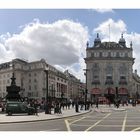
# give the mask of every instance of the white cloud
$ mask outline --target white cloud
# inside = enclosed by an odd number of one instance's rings
[[[105,21],[98,26],[98,27],[94,29],[94,34],[96,31],[96,33],[98,32],[99,33],[101,38],[102,38],[102,41],[109,41],[109,24],[110,26],[110,41],[113,41],[118,42],[120,38],[122,33],[124,33],[124,39],[125,37],[127,47],[130,47],[130,43],[132,40],[133,44],[133,56],[135,59],[136,57],[135,62],[133,69],[138,69],[138,73],[140,74],[140,68],[139,70],[140,64],[140,46],[139,48],[140,44],[140,34],[138,33],[129,33],[127,30],[127,26],[124,22],[123,20],[114,21],[113,19],[107,19],[109,20]]]
[[[81,56],[85,55],[86,47],[86,43],[88,39],[88,29],[82,25],[80,23],[69,20],[59,20],[51,24],[47,23],[40,23],[40,21],[36,19],[33,22],[21,27],[23,30],[18,34],[9,35],[11,34],[3,35],[1,35],[0,39],[1,43],[1,47],[0,48],[3,53],[4,58],[8,56],[9,61],[10,60],[17,57],[19,58],[23,58],[30,61],[39,60],[42,58],[46,59],[48,63],[52,65],[56,65],[60,69],[62,70],[69,69],[75,73],[79,73],[76,75],[81,77],[79,78],[83,78],[81,76],[83,72],[81,70],[83,66],[83,64],[81,64]],[[79,63],[80,62],[79,66],[77,67],[73,67],[73,65],[75,65]],[[84,63],[84,61],[82,58],[82,63]]]
[[[94,11],[101,13],[108,13],[109,12],[113,13],[115,12],[111,9],[95,9]]]
[[[116,22],[112,19],[108,19],[108,20],[102,23],[96,28],[94,29],[94,33],[96,32],[100,33],[103,39],[103,41],[109,41],[109,31],[110,33],[110,40],[112,41],[116,41],[117,39],[117,42],[119,37],[120,39],[120,34],[123,33],[125,33],[127,31],[126,27],[127,27],[125,23],[124,24],[123,20],[119,20]]]

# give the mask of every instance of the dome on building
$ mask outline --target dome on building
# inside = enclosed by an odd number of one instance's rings
[[[120,40],[119,39],[119,44],[125,47],[126,47],[126,43],[125,45],[126,42],[124,38],[123,39],[123,35],[122,33]]]
[[[101,44],[101,40],[99,36],[99,33],[97,33],[97,36],[94,41],[94,46],[98,46],[96,45]]]
[[[115,48],[113,49],[121,48],[119,49],[127,48],[125,39],[123,38],[123,34],[121,34],[121,39],[120,37],[119,42],[109,42],[111,41],[107,42],[101,42],[101,40],[99,36],[99,33],[97,33],[97,37],[95,38],[93,48],[97,48],[110,49],[108,48],[112,49]],[[87,42],[87,49],[89,45]],[[132,42],[130,45],[132,49]]]

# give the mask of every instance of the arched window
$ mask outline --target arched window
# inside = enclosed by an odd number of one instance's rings
[[[121,66],[120,64],[119,71],[120,75],[126,75],[127,71],[127,68],[124,62]]]
[[[113,84],[113,68],[111,64],[107,64],[105,71],[106,69],[106,80],[105,84]]]
[[[94,62],[92,69],[92,83],[95,84],[99,84],[100,83],[99,80],[99,75],[100,71],[99,64],[95,63]]]
[[[106,71],[106,75],[112,75],[113,73],[113,68],[111,64],[107,64]]]

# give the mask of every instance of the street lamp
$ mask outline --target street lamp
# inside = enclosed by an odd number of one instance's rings
[[[45,114],[50,114],[48,104],[49,106],[48,101],[48,70],[50,69],[46,68],[44,71],[46,75],[46,95],[45,100],[46,98],[45,105]]]
[[[118,88],[118,83],[116,81],[115,86],[116,91],[115,95],[115,99],[118,100],[118,93],[119,95]]]
[[[51,82],[50,90],[51,94],[51,97],[52,101],[55,101],[55,87],[54,82]]]
[[[116,87],[116,98],[118,101],[118,87]]]
[[[85,110],[87,110],[86,101],[87,103],[87,95],[88,91],[87,86],[87,72],[89,69],[84,69],[82,70],[87,71],[83,74],[85,74],[86,78],[86,82],[85,95]]]

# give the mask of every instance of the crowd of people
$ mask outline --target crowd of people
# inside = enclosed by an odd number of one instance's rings
[[[24,101],[25,104],[30,107],[34,107],[35,109],[35,113],[37,116],[39,110],[40,111],[46,111],[47,109],[47,112],[45,113],[50,114],[53,112],[55,113],[53,114],[62,114],[62,110],[67,110],[68,108],[68,110],[72,108],[75,109],[75,112],[79,112],[81,110],[89,110],[90,108],[93,104],[92,102],[88,101],[86,101],[86,103],[83,101],[73,100],[75,101],[61,100],[47,100],[49,101],[41,100],[42,101],[33,99],[32,100]]]
[[[33,107],[35,110],[35,115],[38,115],[39,110],[41,112],[42,110],[42,112],[47,110],[48,111],[44,113],[47,114],[52,114],[52,112],[55,114],[62,114],[62,110],[74,108],[72,109],[75,109],[75,112],[79,112],[81,110],[88,110],[93,107],[93,104],[95,108],[99,108],[100,103],[98,99],[98,98],[92,102],[87,100],[86,102],[81,100],[77,100],[77,99],[72,101],[68,100],[64,99],[66,100],[59,99],[47,100],[48,101],[42,99],[42,100],[33,99],[25,100],[24,103],[29,107]],[[107,105],[111,106],[111,104],[115,104],[113,105],[117,108],[119,108],[121,104],[123,107],[124,105],[128,105],[129,102],[125,102],[121,100],[118,98],[119,99],[115,99],[113,103],[112,103],[108,101]],[[132,100],[131,102],[130,100],[130,104],[132,104],[132,106],[136,106],[137,103],[136,100]],[[4,106],[2,106],[2,111],[4,111]]]

